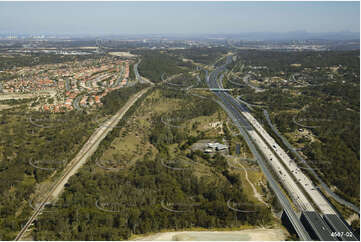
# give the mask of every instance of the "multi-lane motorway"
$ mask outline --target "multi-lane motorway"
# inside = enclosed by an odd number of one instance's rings
[[[306,161],[297,151],[288,141],[278,130],[272,123],[269,117],[267,110],[264,110],[264,115],[269,125],[276,135],[280,138],[283,143],[302,163],[313,176],[317,179],[320,184],[321,187],[333,198],[338,202],[346,206],[350,209],[359,214],[360,214],[360,209],[356,206],[350,202],[346,201],[333,192],[322,180],[312,168],[308,165]]]
[[[279,160],[280,166],[284,166],[282,174],[284,170],[287,174],[283,174],[281,179],[284,185],[294,184],[298,183],[302,189],[298,189],[298,194],[302,194],[307,193],[313,202],[317,207],[323,214],[336,214],[336,213],[328,202],[320,193],[313,184],[312,182],[303,172],[297,165],[277,143],[265,130],[255,118],[248,112],[243,112],[241,113],[250,121],[257,132],[261,135],[271,148],[267,149],[267,154],[271,157],[271,153],[275,153],[280,159]],[[310,202],[309,207],[302,207],[302,210],[307,211],[314,211],[313,207]],[[306,198],[305,198],[305,202],[311,200]],[[279,166],[276,168],[280,172]],[[288,173],[285,169],[289,169]]]
[[[305,229],[301,221],[296,214],[286,196],[280,188],[280,183],[297,208],[298,212],[302,212],[303,216],[308,213],[319,216],[320,212],[326,220],[331,221],[326,218],[333,216],[337,222],[344,225],[334,227],[333,229],[345,231],[352,234],[329,202],[323,195],[314,185],[310,178],[306,176],[295,161],[291,159],[288,155],[266,131],[262,126],[250,113],[246,105],[242,104],[226,92],[214,92],[216,96],[220,99],[219,103],[225,110],[239,129],[241,133],[251,150],[279,200],[296,231],[302,240],[306,240],[310,239],[309,235]],[[225,71],[226,66],[232,59],[228,55],[225,65],[219,66],[210,75],[206,74],[206,81],[210,90],[223,89],[222,80],[223,76],[222,72]],[[333,240],[334,238],[330,236],[331,230],[321,218],[322,226],[314,219],[308,218],[308,222],[312,224],[319,239]],[[274,180],[274,176],[278,178],[279,183]],[[273,172],[272,175],[268,168],[270,167]],[[351,238],[340,238],[346,240]]]
[[[282,206],[284,210],[294,227],[301,240],[311,240],[310,236],[306,230],[293,209],[291,204],[284,194],[281,190],[280,186],[271,173],[266,165],[265,161],[263,157],[256,147],[255,143],[251,139],[248,132],[253,130],[253,129],[250,123],[244,118],[242,116],[239,109],[239,106],[232,104],[233,98],[225,93],[221,92],[214,92],[217,97],[222,101],[218,103],[224,108],[224,109],[238,128],[245,141],[257,160],[270,185],[270,186],[275,193]],[[222,88],[217,82],[217,78],[220,73],[225,70],[225,65],[220,66],[214,71],[209,75],[206,70],[206,82],[210,88]],[[230,63],[230,57],[228,57],[226,63]]]
[[[280,180],[281,180],[283,185],[294,202],[300,210],[309,211],[315,211],[312,205],[296,182],[294,180],[292,176],[282,164],[281,160],[274,153],[272,149],[275,149],[275,145],[277,145],[274,140],[270,140],[271,137],[266,133],[257,121],[252,116],[249,112],[247,108],[239,104],[232,96],[227,93],[223,93],[224,97],[229,100],[232,105],[236,107],[241,114],[253,127],[249,128],[247,132],[254,142],[255,142],[267,161],[271,166]],[[218,84],[216,80],[215,84],[222,87],[222,76],[221,74]]]

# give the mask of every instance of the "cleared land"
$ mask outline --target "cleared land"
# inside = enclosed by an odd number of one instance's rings
[[[122,57],[136,57],[136,55],[134,55],[129,52],[109,52],[110,55]]]
[[[189,231],[169,232],[159,233],[152,235],[135,239],[133,240],[148,241],[210,241],[277,241],[281,241],[286,239],[286,233],[281,229],[246,229],[248,230],[236,231]]]
[[[38,96],[37,94],[31,93],[32,94],[28,93],[30,94],[0,94],[0,100],[4,100],[19,99],[26,99],[33,98]]]

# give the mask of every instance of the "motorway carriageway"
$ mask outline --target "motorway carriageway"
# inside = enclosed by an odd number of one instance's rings
[[[242,111],[242,113],[247,119],[263,137],[266,141],[272,148],[275,153],[283,160],[283,162],[293,174],[293,175],[302,186],[309,195],[319,209],[323,214],[337,214],[325,198],[321,195],[317,188],[314,186],[312,182],[298,167],[294,160],[291,159],[286,153],[268,133],[264,129],[254,117],[248,112]]]
[[[245,140],[252,153],[253,153],[259,164],[268,181],[271,188],[275,193],[280,203],[295,229],[301,240],[311,240],[309,235],[295,213],[290,202],[283,193],[280,188],[278,182],[275,181],[272,175],[269,171],[261,155],[250,138],[245,130],[249,131],[253,129],[248,122],[241,116],[239,112],[230,102],[223,93],[219,92],[214,93],[223,101],[221,102],[217,101],[223,108],[227,113],[238,128],[241,134]],[[207,70],[205,70],[206,74],[206,81],[209,87],[219,88],[216,82],[216,78],[221,71],[225,70],[225,65],[219,67],[209,75]],[[229,63],[229,58],[227,58],[227,63]]]
[[[322,180],[312,168],[308,165],[306,161],[297,151],[288,141],[277,129],[272,123],[268,114],[267,110],[264,110],[264,115],[269,125],[274,132],[281,140],[288,149],[292,151],[294,154],[310,172],[318,181],[323,189],[328,193],[328,195],[335,199],[338,202],[346,206],[350,209],[359,214],[360,214],[360,210],[358,207],[351,203],[343,199],[333,192]]]
[[[309,236],[305,228],[301,223],[299,219],[295,218],[295,214],[289,203],[289,201],[285,202],[286,198],[279,188],[273,184],[274,182],[272,175],[268,175],[268,170],[264,166],[264,162],[255,151],[252,143],[249,138],[245,133],[243,129],[247,130],[248,135],[250,136],[269,162],[276,174],[281,180],[292,199],[302,212],[310,212],[315,214],[315,207],[327,218],[327,216],[334,216],[335,220],[339,224],[332,229],[335,231],[342,231],[346,233],[352,233],[342,220],[337,215],[337,213],[329,202],[313,184],[311,180],[299,169],[297,165],[267,132],[263,128],[260,124],[250,113],[245,105],[241,105],[237,100],[227,93],[217,92],[216,94],[224,103],[223,107],[235,122],[250,149],[257,159],[260,166],[271,186],[272,190],[274,190],[283,208],[299,236],[301,240],[309,240]],[[224,64],[211,73],[210,77],[207,76],[206,80],[209,87],[223,88],[222,84],[223,74],[220,77],[219,84],[217,81],[218,74],[226,69]],[[316,232],[319,232],[318,238],[322,240],[328,240],[333,238],[330,237],[331,229],[327,227],[316,227]],[[341,235],[340,239],[345,240],[352,240],[356,237],[342,237]],[[313,220],[308,222],[314,225],[318,224]],[[243,124],[243,128],[240,128],[239,122]],[[227,108],[233,111],[234,117],[232,114]],[[308,196],[308,199],[305,195],[305,192]],[[230,60],[227,57],[227,62]]]
[[[319,209],[324,214],[336,214],[333,208],[313,184],[311,180],[299,169],[297,165],[265,130],[255,118],[251,115],[247,109],[235,100],[232,96],[227,93],[224,93],[232,103],[240,109],[242,114],[253,126],[264,139],[268,143],[269,147],[262,142],[259,142],[260,137],[253,133],[257,133],[254,130],[248,132],[260,146],[264,154],[267,154],[267,158],[270,162],[278,175],[282,181],[289,189],[287,189],[293,198],[297,195],[296,203],[300,205],[301,210],[310,211],[314,210],[312,205],[305,196],[303,192],[298,188],[294,190],[295,185],[298,187],[294,180],[287,170],[282,165],[286,166],[296,179],[296,182],[300,183],[303,188]],[[282,163],[273,155],[273,151],[281,159]],[[222,88],[222,79],[223,75],[221,75],[219,82]],[[291,189],[296,192],[290,192]]]
[[[272,151],[259,135],[252,127],[249,123],[254,123],[248,119],[246,123],[251,127],[247,129],[248,134],[258,147],[261,151],[268,162],[272,167],[284,186],[290,196],[299,209],[300,210],[311,211],[315,211],[312,205],[292,177]],[[221,93],[219,96],[224,100],[230,101],[228,106],[234,106],[236,110],[244,115],[244,109],[228,93]],[[212,87],[223,88],[220,80],[218,84],[217,79],[218,73],[225,68],[221,68],[216,70],[214,75],[211,74],[210,83]],[[221,73],[219,80],[224,76]],[[247,118],[247,116],[243,116]]]

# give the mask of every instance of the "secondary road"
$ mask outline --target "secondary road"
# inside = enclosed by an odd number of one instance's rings
[[[81,110],[81,109],[79,105],[80,100],[82,97],[82,95],[78,95],[74,100],[73,105],[76,110]]]
[[[123,79],[125,68],[123,64],[122,64],[120,68],[121,68],[120,71],[119,76],[116,81],[115,81],[111,87],[112,88],[118,87]]]
[[[142,90],[130,98],[126,104],[112,117],[109,120],[105,121],[104,125],[100,125],[90,137],[75,157],[67,166],[64,170],[60,178],[54,183],[49,191],[45,195],[39,206],[36,209],[25,225],[18,234],[15,239],[16,241],[21,239],[30,226],[41,212],[45,205],[54,198],[60,194],[70,177],[76,173],[79,169],[96,150],[99,144],[116,125],[122,118],[132,105],[152,87],[149,87]]]
[[[136,80],[140,83],[147,83],[153,85],[154,85],[154,83],[146,79],[142,78],[138,71],[138,65],[140,64],[141,60],[141,58],[134,66],[134,71],[136,78]]]
[[[136,80],[141,83],[143,83],[143,80],[138,71],[138,65],[140,64],[141,60],[141,59],[135,64],[133,70],[134,68],[135,77],[136,75]]]
[[[261,92],[265,91],[264,89],[257,87],[253,85],[249,82],[249,80],[251,76],[250,74],[246,74],[243,78],[243,82],[246,83],[246,84],[257,92]]]

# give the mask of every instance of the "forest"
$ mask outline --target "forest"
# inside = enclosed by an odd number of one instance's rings
[[[133,53],[142,55],[142,61],[139,66],[139,74],[149,79],[153,82],[157,83],[161,81],[161,76],[164,72],[169,76],[183,72],[186,72],[192,70],[192,64],[187,62],[183,62],[182,60],[175,56],[171,55],[165,51],[153,50],[139,50],[131,52]]]
[[[229,51],[227,48],[219,47],[210,48],[202,47],[195,47],[191,48],[176,50],[171,51],[176,54],[178,56],[180,56],[184,58],[193,60],[195,62],[207,65],[212,65],[221,56],[225,54]]]
[[[56,204],[48,208],[55,212],[56,216],[42,216],[37,220],[33,234],[35,240],[127,240],[134,235],[174,229],[178,230],[200,228],[222,228],[235,229],[245,225],[263,225],[272,224],[273,219],[270,209],[251,202],[244,193],[239,175],[231,170],[222,154],[211,157],[200,152],[191,152],[187,147],[196,141],[205,137],[201,133],[195,137],[184,127],[167,127],[160,121],[162,114],[152,116],[148,123],[152,124],[148,141],[158,150],[155,154],[145,151],[143,158],[139,158],[134,164],[128,164],[127,168],[114,171],[99,171],[95,163],[109,147],[113,147],[112,139],[123,136],[119,129],[113,131],[110,137],[104,140],[97,151],[84,168],[69,181],[62,196]],[[180,116],[185,120],[190,120],[197,117],[213,115],[219,107],[215,108],[214,103],[208,99],[199,100],[195,97],[184,98],[184,93],[167,89],[154,89],[161,92],[162,96],[170,100],[182,100],[181,108],[175,110],[171,117]],[[171,160],[173,155],[171,149],[175,145],[179,147],[181,152],[176,155],[186,163],[170,164],[181,170],[171,169],[164,165],[164,161]],[[209,168],[211,173],[207,175],[199,175],[195,169],[187,169],[187,164],[200,164]],[[141,105],[152,104],[153,100],[145,102],[141,100],[143,104],[136,106],[141,109]],[[132,115],[135,109],[128,114],[127,119],[135,121]]]
[[[34,233],[34,240],[127,240],[131,234],[143,234],[149,232],[155,232],[165,229],[183,229],[195,227],[211,228],[230,227],[236,227],[244,224],[257,225],[261,220],[263,224],[270,221],[270,213],[263,208],[251,206],[248,201],[242,200],[242,192],[237,185],[237,179],[233,180],[233,187],[228,180],[213,182],[198,178],[187,171],[181,172],[170,171],[161,166],[159,160],[146,159],[138,161],[132,169],[126,173],[99,174],[95,175],[91,173],[92,168],[83,169],[81,173],[74,176],[66,190],[66,195],[61,198],[55,208],[57,216],[42,216],[36,223],[36,229]],[[230,199],[236,208],[251,211],[247,213],[238,213],[231,210],[226,204]],[[97,200],[103,201],[102,207],[106,212],[95,206]]]
[[[279,71],[293,71],[298,70],[301,68],[307,68],[326,67],[338,65],[345,65],[349,68],[357,70],[359,67],[359,51],[309,51],[295,52],[273,51],[242,50],[237,52],[238,57],[249,65],[262,66],[266,66],[270,69],[276,72]],[[291,67],[290,64],[301,64],[301,67]]]
[[[0,240],[12,240],[25,222],[31,214],[32,210],[29,206],[29,199],[30,195],[37,191],[37,185],[55,175],[55,177],[74,156],[94,130],[99,124],[99,115],[109,115],[113,114],[123,106],[130,96],[146,86],[144,85],[137,85],[132,87],[115,90],[104,98],[104,106],[95,113],[78,112],[74,111],[58,114],[50,114],[39,112],[30,111],[25,103],[18,107],[7,110],[3,110],[0,115],[0,191],[2,199],[0,201]]]
[[[74,61],[80,61],[88,59],[92,59],[97,56],[92,54],[90,55],[79,55],[75,56],[71,55],[67,55],[45,54],[41,54],[33,53],[31,54],[15,54],[11,56],[0,56],[0,70],[4,70],[11,69],[15,67],[19,67],[32,66],[48,64],[54,64],[67,62]]]

